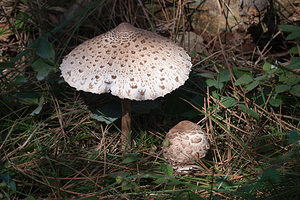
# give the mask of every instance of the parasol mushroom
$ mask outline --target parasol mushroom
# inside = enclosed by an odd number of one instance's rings
[[[163,154],[166,159],[172,166],[176,171],[181,172],[187,171],[197,166],[196,163],[197,162],[206,155],[207,152],[210,147],[207,137],[205,133],[200,126],[190,121],[184,120],[179,123],[169,130],[163,143]]]
[[[131,104],[130,100],[152,100],[167,94],[184,84],[188,77],[192,66],[191,59],[184,49],[180,47],[170,40],[159,35],[133,26],[128,23],[122,23],[115,28],[105,33],[84,42],[71,51],[63,60],[60,69],[63,77],[68,84],[78,90],[99,94],[108,92],[122,99],[122,118],[121,120],[123,133],[121,139],[123,149],[128,141],[130,146],[131,116],[130,118],[131,109]]]

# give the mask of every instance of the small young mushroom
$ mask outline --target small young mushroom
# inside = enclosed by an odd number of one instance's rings
[[[109,92],[112,94],[121,98],[122,102],[122,145],[123,149],[127,143],[130,145],[131,120],[130,115],[131,111],[130,100],[152,100],[167,94],[184,84],[188,77],[192,66],[191,59],[184,49],[180,47],[168,39],[151,32],[137,28],[127,23],[121,23],[118,27],[84,42],[71,51],[63,60],[60,67],[62,75],[66,82],[71,86],[77,89],[98,94]]]
[[[169,163],[176,171],[181,172],[190,170],[197,166],[197,162],[206,155],[207,152],[210,147],[209,142],[205,133],[200,126],[192,122],[186,120],[180,122],[169,130],[163,143],[163,154],[166,159]]]

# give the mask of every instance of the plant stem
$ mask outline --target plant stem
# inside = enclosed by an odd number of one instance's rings
[[[128,145],[129,149],[131,146],[131,136],[130,138],[131,132],[131,100],[127,99],[123,99],[121,100],[122,108],[122,114],[121,125],[122,131],[121,140],[122,150],[125,150]]]

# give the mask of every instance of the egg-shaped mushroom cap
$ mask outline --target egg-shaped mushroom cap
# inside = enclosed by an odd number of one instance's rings
[[[194,163],[197,162],[206,155],[207,152],[210,147],[209,142],[205,133],[200,126],[190,121],[184,120],[179,123],[169,130],[163,143],[163,154],[166,159],[177,171],[181,171],[188,170],[197,165]]]
[[[121,23],[118,27],[84,42],[71,51],[63,60],[60,68],[63,77],[68,84],[76,89],[99,94],[109,92],[116,96],[133,100],[148,100],[163,96],[181,86],[187,79],[192,66],[191,59],[184,49],[180,47],[168,39],[151,32],[137,28],[127,23]]]

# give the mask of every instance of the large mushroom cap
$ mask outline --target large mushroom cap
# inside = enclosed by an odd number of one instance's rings
[[[200,126],[192,122],[186,120],[180,122],[171,129],[169,131],[166,136],[164,143],[163,150],[163,155],[172,166],[179,171],[183,171],[188,170],[197,165],[194,163],[198,161],[205,156],[210,146],[207,137],[205,133]]]
[[[180,47],[168,39],[151,32],[137,28],[127,23],[121,23],[120,25],[108,32],[100,35],[81,44],[69,53],[64,59],[60,67],[62,75],[67,83],[76,89],[99,94],[109,92],[121,98],[125,98],[133,100],[143,100],[154,99],[164,95],[174,90],[183,84],[187,79],[192,66],[189,55]]]

